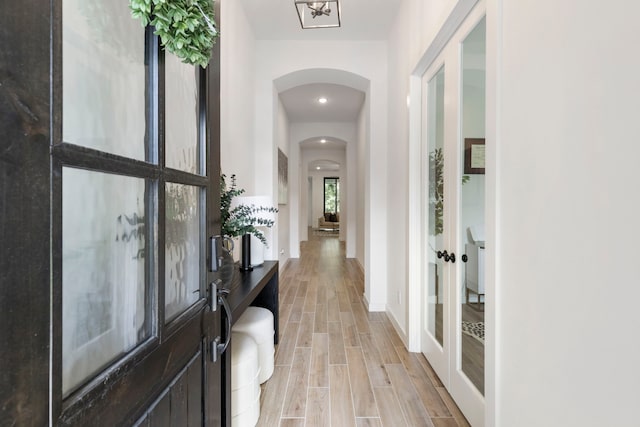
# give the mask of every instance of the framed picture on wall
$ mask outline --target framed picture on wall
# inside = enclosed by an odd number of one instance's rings
[[[278,148],[278,204],[282,205],[286,205],[288,200],[288,160],[286,155]]]
[[[485,138],[465,138],[464,153],[464,174],[485,174]]]

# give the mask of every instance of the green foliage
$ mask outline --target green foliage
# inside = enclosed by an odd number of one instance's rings
[[[152,25],[155,29],[154,33],[160,37],[162,46],[188,64],[198,64],[205,68],[210,60],[212,48],[219,34],[215,28],[213,5],[212,0],[130,0],[131,13],[133,17],[140,20],[143,26]]]
[[[324,212],[337,213],[339,205],[339,178],[324,178],[324,199],[325,201]]]
[[[231,237],[238,237],[248,233],[252,234],[258,238],[263,244],[267,244],[266,239],[261,231],[256,228],[256,226],[273,227],[274,221],[255,216],[261,212],[277,213],[279,209],[272,207],[260,207],[243,205],[239,205],[231,209],[232,199],[242,194],[246,191],[237,187],[235,174],[230,176],[231,182],[229,186],[226,181],[226,175],[222,174],[220,178],[221,196],[221,212],[222,234]]]
[[[440,235],[443,231],[443,219],[444,197],[444,178],[443,174],[444,162],[444,157],[441,148],[437,148],[429,153],[429,224],[430,226],[429,235]]]
[[[429,192],[428,196],[429,204],[429,223],[430,227],[429,232],[430,235],[440,235],[443,231],[444,188],[444,158],[442,148],[437,148],[429,153]],[[469,181],[470,177],[467,175],[462,175],[462,182],[463,185]]]

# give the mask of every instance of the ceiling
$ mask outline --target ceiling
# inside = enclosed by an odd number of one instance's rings
[[[338,28],[316,29],[303,30],[300,26],[293,0],[236,0],[242,5],[255,38],[259,40],[386,40],[402,0],[340,0],[342,26]],[[280,93],[280,97],[288,116],[289,122],[356,122],[365,98],[365,93],[349,87],[335,84],[319,84],[315,83],[294,87]],[[323,135],[301,142],[301,149],[333,149],[345,147],[345,142],[329,139],[324,143],[319,142]],[[310,166],[315,169],[318,165],[323,170],[337,170],[338,164],[324,163]],[[326,97],[328,101],[324,106],[318,102],[319,97]]]
[[[317,29],[309,29],[303,30],[300,26],[293,0],[239,0],[244,9],[256,39],[283,40],[385,40],[402,0],[340,0],[342,26],[339,28]]]
[[[280,93],[280,98],[283,104],[290,122],[351,122],[356,121],[365,97],[364,93],[346,86],[331,84],[307,84],[292,88]],[[323,105],[317,100],[321,97],[325,97],[328,101]]]
[[[308,167],[309,172],[324,172],[331,171],[338,172],[340,169],[340,165],[335,162],[327,160],[317,160],[309,163],[309,169]]]
[[[309,138],[301,142],[300,143],[301,150],[304,151],[308,149],[319,150],[346,150],[346,142],[341,139],[323,136],[313,138]],[[331,171],[336,172],[340,171],[340,164],[334,161],[325,159],[317,159],[308,163],[308,172],[315,172],[319,171],[322,172]]]

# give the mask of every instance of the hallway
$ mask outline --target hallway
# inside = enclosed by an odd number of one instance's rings
[[[272,378],[262,387],[260,426],[421,426],[452,427],[469,425],[423,356],[408,352],[384,313],[367,313],[362,302],[364,284],[362,272],[355,261],[345,259],[344,248],[337,236],[329,233],[316,235],[310,229],[308,242],[302,242],[301,259],[291,259],[280,276],[280,341],[276,351],[276,366]]]

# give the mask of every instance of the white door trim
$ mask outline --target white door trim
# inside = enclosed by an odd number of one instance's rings
[[[422,139],[422,118],[423,110],[422,106],[423,92],[422,83],[423,75],[433,63],[479,0],[459,0],[431,44],[426,50],[416,66],[410,77],[409,164],[409,259],[409,278],[408,299],[409,303],[408,340],[408,350],[414,352],[420,352],[420,347],[421,289],[422,265],[424,257],[421,241],[424,232],[424,228],[421,220],[421,179]]]
[[[478,0],[460,0],[456,5],[429,47],[424,53],[410,76],[409,151],[409,238],[408,264],[409,269],[407,342],[410,351],[418,353],[421,349],[421,319],[422,313],[421,300],[424,272],[423,260],[425,259],[422,237],[426,231],[422,218],[422,160],[424,155],[422,142],[423,98],[423,76],[429,70],[468,17],[474,23],[479,15],[487,15],[487,35],[486,138],[493,143],[488,145],[485,218],[488,240],[495,244],[496,222],[496,183],[498,172],[495,168],[497,155],[496,136],[498,74],[499,45],[495,42],[500,38],[499,25],[500,0],[489,0],[485,3]],[[484,417],[480,416],[479,424],[496,425],[496,385],[495,378],[496,372],[495,347],[497,339],[496,335],[495,290],[495,260],[496,248],[488,248],[487,254],[486,289],[488,303],[485,307],[485,318],[486,333]],[[468,16],[479,2],[486,5]]]

